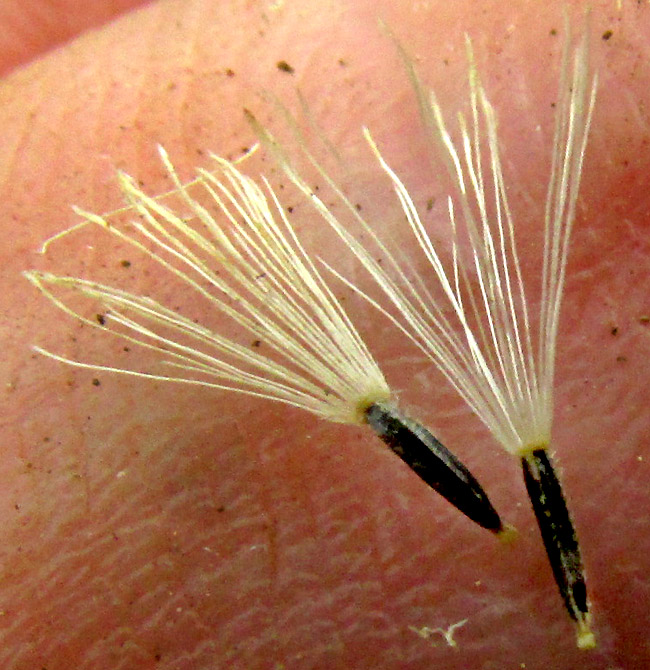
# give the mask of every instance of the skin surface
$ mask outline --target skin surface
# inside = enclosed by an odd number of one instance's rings
[[[247,106],[273,128],[283,121],[259,92],[269,90],[300,114],[295,89],[300,88],[316,120],[349,163],[345,186],[380,232],[409,247],[397,205],[358,132],[366,124],[419,203],[437,198],[426,224],[445,245],[444,184],[434,172],[410,87],[390,39],[377,26],[381,16],[414,55],[418,70],[451,114],[466,102],[464,33],[471,35],[486,89],[499,114],[506,167],[526,275],[534,278],[542,253],[535,241],[545,194],[563,15],[558,3],[406,3],[398,12],[387,2],[218,3],[207,0],[181,0],[151,5],[28,65],[0,84],[3,141],[0,147],[2,251],[2,377],[5,387],[1,440],[0,666],[7,669],[258,668],[398,668],[642,668],[650,663],[647,629],[650,558],[647,380],[650,374],[650,248],[649,55],[650,8],[641,3],[594,2],[592,63],[599,71],[600,87],[575,228],[558,347],[554,449],[582,545],[600,648],[592,653],[576,651],[573,628],[560,602],[527,499],[517,461],[500,449],[434,369],[371,309],[341,291],[405,409],[425,422],[472,469],[503,516],[520,530],[517,542],[504,547],[433,494],[365,429],[318,422],[300,410],[232,394],[75,370],[30,352],[32,342],[82,358],[82,329],[55,309],[19,276],[24,268],[62,269],[165,291],[165,278],[156,270],[145,277],[91,246],[91,233],[38,256],[40,241],[74,222],[70,202],[100,212],[120,205],[113,170],[126,168],[154,194],[168,188],[154,146],[163,143],[186,178],[208,150],[234,157],[255,141],[241,111]],[[308,248],[337,257],[342,271],[370,291],[371,285],[307,206],[297,206],[293,222]],[[464,619],[451,648],[438,633],[426,640],[409,627],[447,627]],[[94,352],[111,363],[116,343],[98,338]],[[293,75],[277,68],[282,59],[294,68]]]
[[[145,4],[145,0],[104,0],[100,2],[87,2],[83,0],[33,0],[29,2],[18,0],[3,0],[0,4],[0,75],[5,75],[15,68],[54,48],[54,46],[74,38],[82,32],[91,28],[99,26],[139,5]]]

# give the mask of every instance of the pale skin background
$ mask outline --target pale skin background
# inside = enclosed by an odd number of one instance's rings
[[[400,219],[384,180],[363,147],[358,128],[369,124],[395,166],[421,198],[440,196],[409,87],[393,46],[376,24],[381,16],[416,57],[419,71],[451,112],[465,99],[463,32],[472,36],[486,87],[499,112],[519,227],[538,229],[555,92],[562,11],[556,2],[405,2],[397,12],[389,2],[224,2],[187,0],[151,4],[30,63],[36,52],[84,27],[67,21],[64,2],[31,50],[5,34],[7,64],[25,63],[0,85],[3,362],[0,621],[0,665],[6,669],[292,668],[641,668],[650,662],[648,634],[650,547],[648,467],[650,341],[649,212],[650,9],[645,2],[594,2],[592,61],[602,77],[570,261],[559,346],[554,444],[584,552],[600,649],[580,653],[551,576],[515,460],[504,453],[427,364],[371,310],[360,305],[355,318],[405,405],[444,438],[481,480],[499,511],[521,531],[517,544],[505,548],[429,491],[364,429],[316,422],[301,411],[234,395],[73,370],[29,352],[35,340],[66,350],[79,327],[59,316],[18,274],[27,267],[57,268],[56,252],[45,260],[36,253],[41,239],[74,222],[70,202],[100,211],[120,204],[113,169],[126,168],[154,192],[166,187],[153,145],[163,143],[186,176],[207,149],[233,156],[254,141],[240,110],[247,105],[272,125],[278,116],[258,96],[262,89],[275,92],[296,109],[295,88],[300,87],[320,124],[335,142],[359,158],[357,194],[376,227],[393,235]],[[438,635],[423,640],[408,627],[446,627],[464,618],[453,649]],[[322,242],[322,225],[306,210],[297,225],[306,243]],[[79,270],[90,278],[102,259],[79,249]],[[522,246],[526,272],[535,272],[539,247]],[[293,76],[276,69],[279,59],[295,67]],[[131,3],[100,3],[118,13]],[[85,8],[89,24],[106,19]],[[371,286],[362,273],[351,271],[362,286]]]

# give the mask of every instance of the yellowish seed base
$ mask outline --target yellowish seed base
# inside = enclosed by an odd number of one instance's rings
[[[577,630],[576,632],[577,636],[576,640],[578,648],[586,650],[597,648],[597,643],[596,638],[587,621],[580,621],[577,625]]]
[[[511,544],[518,536],[518,532],[515,526],[510,524],[506,523],[503,527],[501,531],[497,533],[498,539],[504,544]]]

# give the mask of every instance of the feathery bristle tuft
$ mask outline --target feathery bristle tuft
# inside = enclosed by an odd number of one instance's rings
[[[80,215],[138,249],[174,275],[190,291],[194,291],[273,351],[269,357],[220,335],[151,299],[92,281],[35,271],[25,273],[28,279],[64,311],[90,325],[110,331],[128,341],[160,354],[173,373],[155,374],[71,360],[37,348],[42,353],[76,366],[227,389],[281,401],[335,422],[365,424],[365,410],[374,403],[388,401],[391,395],[382,373],[349,318],[299,242],[269,183],[263,178],[264,190],[227,160],[214,156],[215,172],[200,170],[191,190],[180,181],[165,151],[160,149],[161,158],[190,217],[182,218],[175,210],[143,192],[129,175],[119,174],[120,186],[136,219],[128,232],[109,222],[108,217],[77,210]],[[61,298],[56,289],[71,289],[103,306],[105,317],[100,324],[77,311]],[[198,191],[210,205],[204,205],[193,196]]]
[[[388,176],[419,247],[437,277],[439,293],[429,291],[424,277],[409,278],[395,254],[386,246],[299,139],[306,157],[340,198],[371,242],[362,243],[340,222],[294,170],[281,146],[253,120],[254,126],[263,145],[270,149],[285,171],[366,268],[396,309],[396,315],[362,292],[357,291],[381,311],[437,365],[464,400],[508,451],[520,456],[548,445],[551,437],[555,348],[571,232],[596,87],[596,77],[589,80],[586,33],[574,54],[571,74],[569,44],[565,44],[544,223],[544,253],[542,263],[542,292],[539,318],[532,320],[501,163],[495,111],[489,101],[475,66],[471,46],[467,39],[471,117],[457,116],[461,140],[454,143],[434,93],[426,94],[407,56],[403,55],[426,124],[432,135],[456,189],[447,199],[452,238],[451,259],[446,261],[432,242],[406,186],[386,161],[366,128],[364,134],[379,163]],[[354,286],[332,268],[329,269],[354,290]],[[535,333],[532,324],[539,320],[539,329]],[[376,261],[377,249],[384,262]],[[461,244],[468,240],[469,251]]]
[[[442,286],[447,302],[441,305],[434,303],[423,318],[421,306],[425,299],[388,288],[387,293],[403,314],[405,324],[497,439],[509,451],[520,455],[549,444],[551,436],[555,347],[570,238],[596,87],[595,76],[589,87],[587,36],[586,31],[574,55],[572,73],[569,77],[569,40],[565,40],[544,224],[544,249],[542,269],[542,291],[538,335],[532,332],[530,310],[500,158],[496,114],[484,91],[474,61],[471,44],[467,38],[470,94],[470,118],[457,114],[461,140],[455,144],[444,120],[443,112],[433,92],[427,98],[412,68],[411,73],[424,118],[435,139],[457,190],[447,200],[453,238],[452,262],[446,266],[433,245],[404,186],[379,155],[376,146],[371,142],[403,205],[410,227]],[[442,309],[452,307],[461,336],[450,333]],[[462,235],[469,240],[470,254],[464,253],[458,243]]]
[[[180,201],[174,209],[161,201],[174,193],[155,198],[146,195],[129,175],[119,174],[119,182],[131,210],[138,218],[125,228],[108,221],[113,215],[99,216],[78,210],[79,214],[146,254],[195,294],[273,351],[267,357],[151,299],[89,280],[34,271],[25,274],[57,307],[94,328],[100,328],[162,356],[164,363],[179,374],[169,376],[72,360],[36,347],[39,352],[57,360],[81,367],[225,389],[289,403],[330,421],[367,425],[425,482],[478,524],[498,534],[504,526],[481,486],[465,466],[426,429],[397,411],[382,373],[346,313],[299,242],[270,184],[263,178],[265,191],[228,161],[213,155],[216,171],[199,170],[199,178],[184,187],[165,153],[159,150]],[[103,310],[92,318],[79,311],[55,291],[78,293]],[[208,204],[196,199],[201,194]]]

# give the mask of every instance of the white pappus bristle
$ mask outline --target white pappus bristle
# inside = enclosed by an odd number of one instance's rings
[[[42,354],[81,367],[226,389],[281,401],[335,422],[364,423],[364,410],[373,403],[388,401],[391,395],[380,369],[342,307],[299,242],[269,182],[262,178],[263,188],[227,160],[212,155],[215,171],[200,170],[190,189],[182,184],[164,150],[160,154],[189,218],[143,192],[131,177],[123,174],[118,179],[134,219],[128,227],[114,226],[109,217],[77,210],[82,217],[126,241],[178,278],[191,296],[194,291],[272,351],[269,357],[215,332],[152,299],[89,280],[35,271],[24,273],[56,305],[81,321],[160,354],[170,374],[159,374],[72,360],[38,348]],[[102,305],[106,313],[99,323],[81,313],[60,295],[68,288]],[[201,191],[201,203],[193,196]]]
[[[456,145],[448,132],[441,108],[432,92],[423,112],[446,158],[447,168],[458,189],[448,200],[449,217],[454,237],[451,268],[445,267],[410,201],[407,214],[411,228],[442,285],[460,325],[461,337],[445,338],[439,325],[430,319],[420,327],[420,319],[409,303],[404,310],[406,321],[417,325],[418,335],[442,370],[454,381],[461,394],[506,449],[519,455],[550,444],[553,409],[553,390],[556,341],[570,239],[596,87],[596,78],[589,80],[587,37],[585,33],[570,62],[569,39],[565,41],[555,121],[550,174],[544,217],[544,243],[538,332],[534,332],[516,240],[515,223],[509,206],[499,151],[496,116],[475,68],[470,41],[466,40],[470,67],[470,119],[457,115],[461,139]],[[470,240],[470,262],[457,245],[459,230]],[[405,197],[396,175],[389,173],[404,202]]]
[[[453,141],[435,94],[425,92],[408,57],[404,57],[425,120],[456,189],[447,199],[452,247],[450,260],[439,254],[404,183],[385,161],[367,129],[364,134],[393,187],[411,229],[438,282],[432,292],[426,276],[409,273],[323,169],[299,138],[306,156],[341,199],[371,242],[362,244],[326,206],[293,169],[286,155],[265,129],[256,128],[262,143],[273,151],[287,173],[367,269],[392,304],[394,313],[360,291],[433,361],[506,450],[519,455],[548,446],[551,436],[555,350],[570,238],[597,81],[589,75],[586,31],[571,59],[568,38],[565,43],[553,142],[551,169],[544,218],[544,252],[540,260],[541,304],[538,318],[531,315],[501,163],[495,111],[489,101],[475,67],[469,38],[466,42],[469,62],[470,116],[457,115],[460,142]],[[354,285],[330,268],[339,278],[354,289]]]

